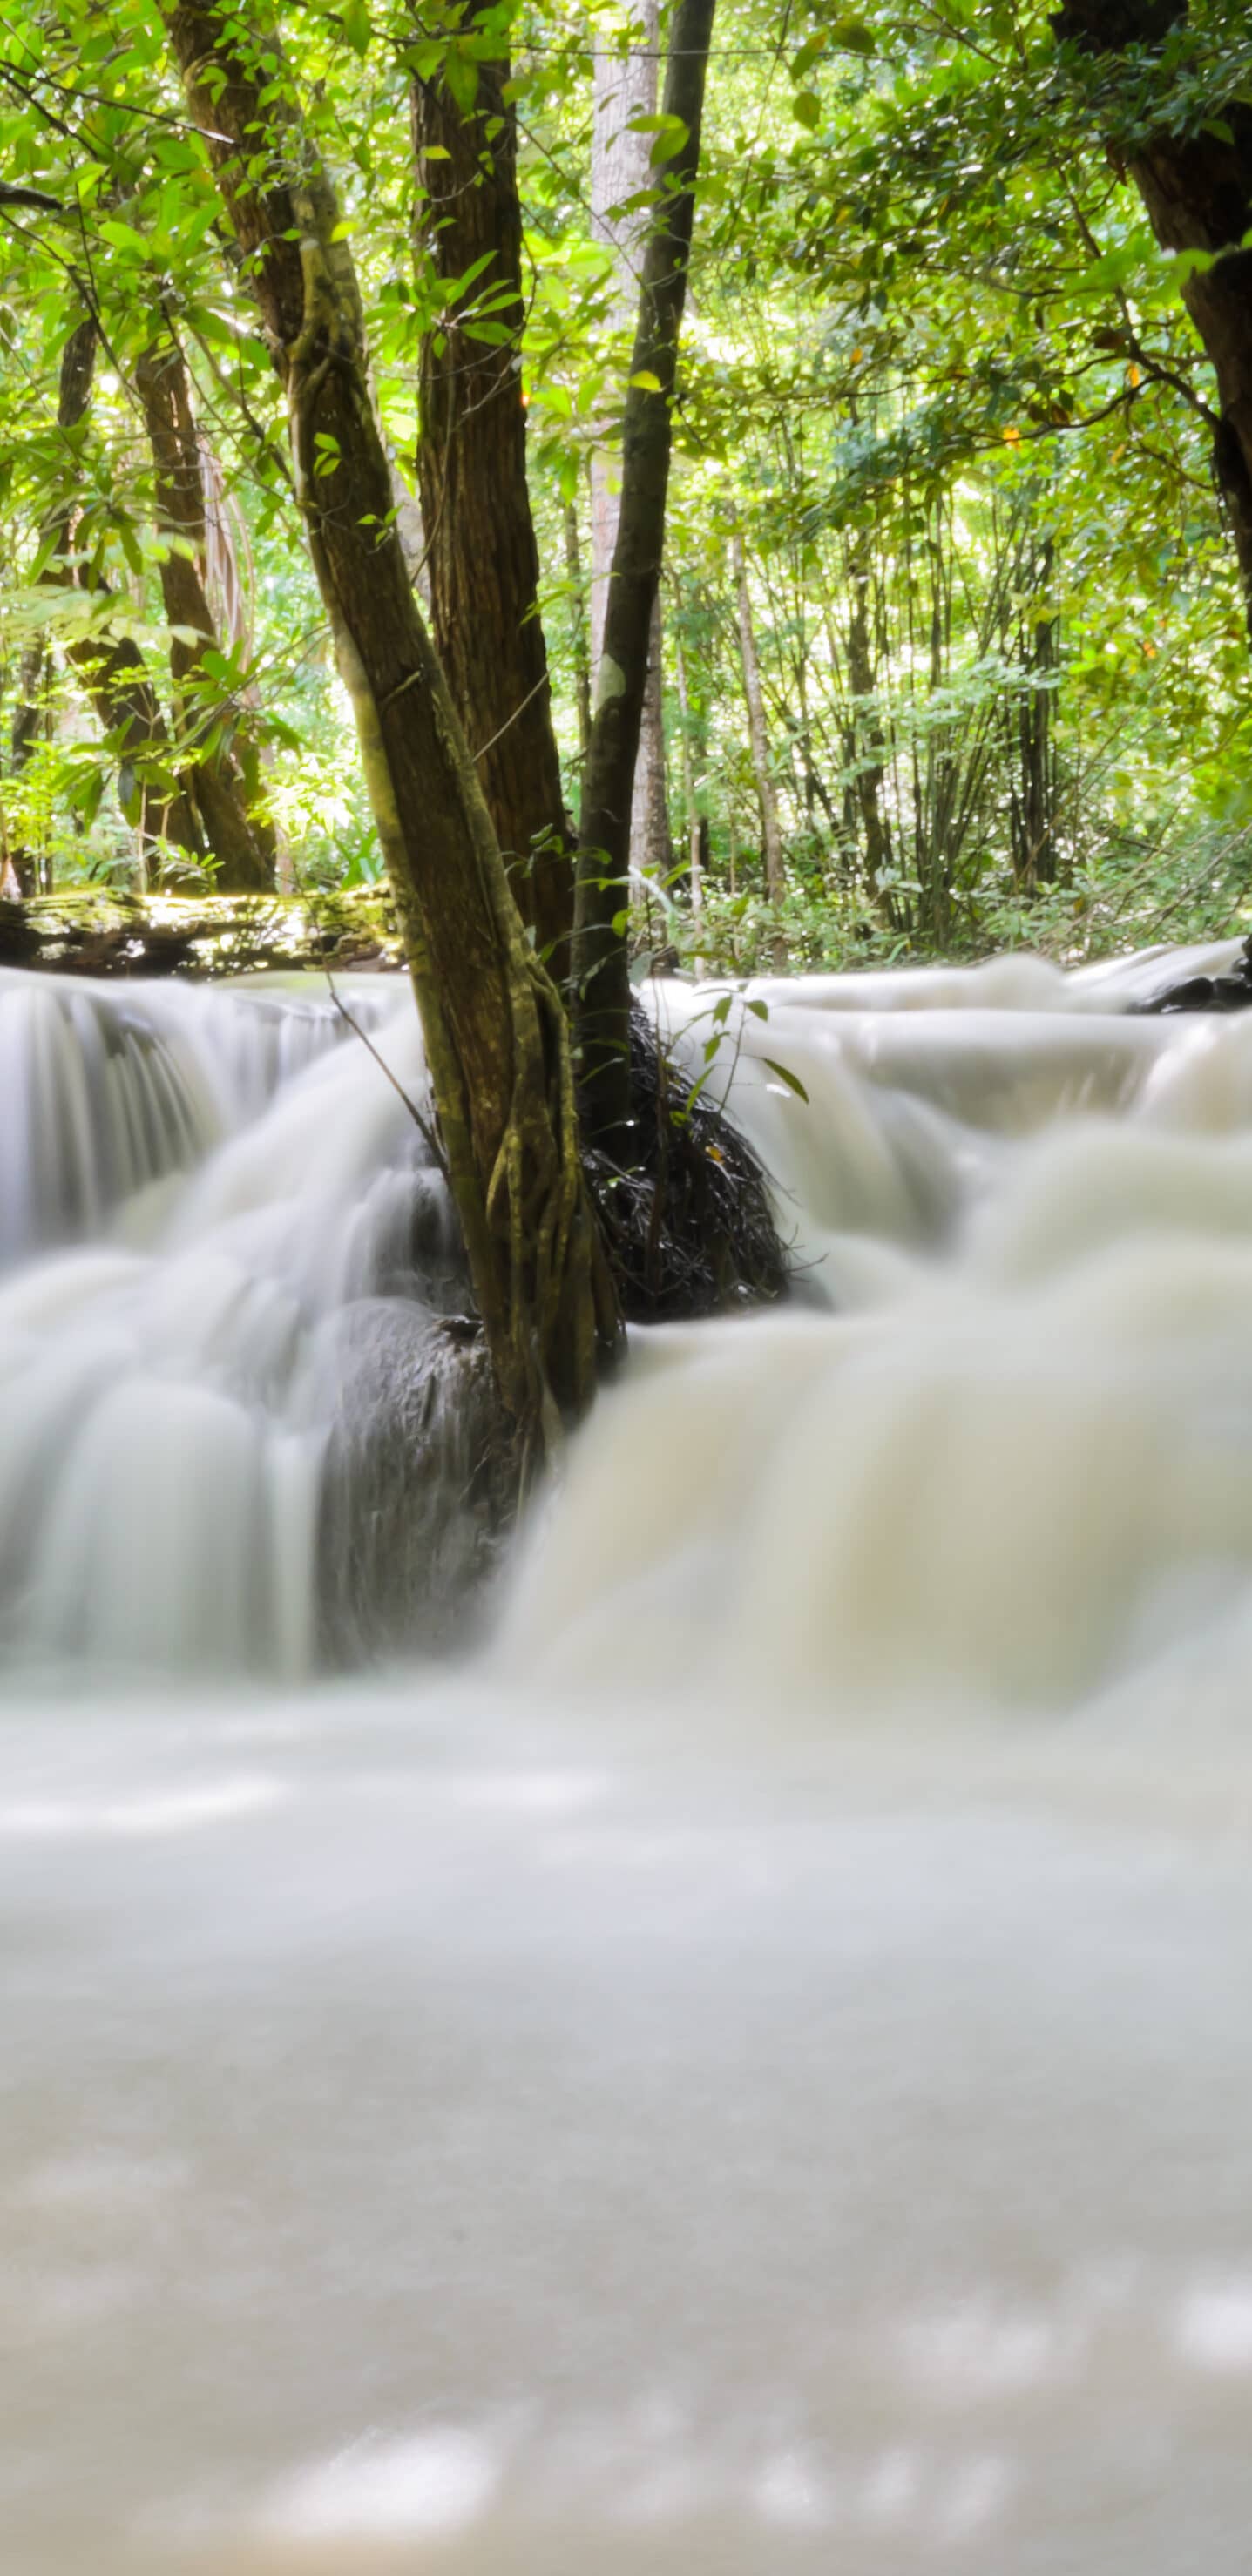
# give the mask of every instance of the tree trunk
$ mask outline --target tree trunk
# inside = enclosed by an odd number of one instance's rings
[[[747,575],[745,552],[741,535],[732,538],[732,557],[736,588],[737,614],[752,761],[761,821],[766,896],[777,917],[772,939],[772,960],[775,973],[785,972],[788,959],[780,915],[786,883],[776,792],[769,761],[769,751],[762,688]]]
[[[704,836],[696,796],[692,750],[693,723],[682,634],[675,634],[676,671],[681,730],[683,786],[686,811],[690,903],[694,915],[703,909],[703,854]]]
[[[572,836],[566,819],[543,630],[538,611],[539,562],[526,475],[526,429],[519,349],[525,316],[515,122],[508,57],[477,64],[478,92],[473,108],[459,106],[440,78],[412,81],[412,134],[420,189],[418,225],[421,253],[444,281],[470,280],[437,331],[424,334],[421,355],[421,431],[418,456],[422,516],[426,532],[434,639],[479,775],[519,910],[558,981],[566,977],[573,906]],[[454,15],[462,25],[475,21],[481,0],[464,0]]]
[[[627,203],[656,185],[650,157],[654,136],[650,130],[636,130],[640,119],[654,116],[658,94],[659,0],[636,0],[632,15],[641,41],[623,56],[601,47],[595,61],[591,189],[593,228],[612,253],[616,288],[610,319],[612,331],[624,335],[634,329],[649,223],[648,209]],[[673,857],[667,793],[663,712],[663,623],[659,590],[654,613],[632,808],[630,859],[633,868],[662,878],[670,872]],[[620,461],[610,446],[598,445],[591,453],[592,531],[592,670],[598,671],[621,503]]]
[[[11,725],[9,775],[18,779],[33,755],[46,716],[38,697],[48,664],[44,639],[41,635],[23,653],[20,666],[18,693]],[[41,890],[42,882],[49,865],[48,854],[36,852],[23,845],[8,846],[6,833],[5,863],[18,897],[24,898]]]
[[[1058,857],[1056,835],[1057,775],[1053,725],[1054,691],[1048,677],[1058,666],[1056,618],[1038,615],[1039,596],[1052,580],[1054,547],[1051,537],[1042,539],[1027,571],[1033,597],[1019,628],[1018,657],[1027,681],[1018,696],[1014,723],[1010,716],[1010,745],[1016,776],[1010,776],[1010,834],[1014,881],[1028,898],[1056,878]]]
[[[563,518],[564,549],[568,589],[580,752],[580,792],[589,753],[591,733],[591,672],[587,606],[577,508],[573,499],[565,503]]]
[[[192,114],[208,146],[287,400],[296,488],[318,581],[359,732],[366,780],[405,938],[422,1024],[443,1152],[492,1365],[525,1458],[546,1448],[592,1399],[598,1346],[612,1339],[616,1318],[603,1292],[582,1173],[566,1029],[556,988],[527,944],[470,752],[420,612],[391,515],[390,473],[370,398],[359,291],[333,185],[299,116],[276,38],[267,23],[248,30],[224,0],[187,0],[166,15]]]
[[[669,808],[663,705],[663,622],[661,593],[659,586],[653,607],[636,773],[632,802],[630,860],[632,869],[665,882],[673,872],[674,854]]]
[[[66,641],[65,653],[88,693],[118,766],[118,799],[125,819],[138,834],[141,860],[168,841],[198,862],[205,846],[185,784],[173,778],[173,750],[141,651],[131,639],[76,636]],[[61,359],[57,426],[67,433],[79,429],[90,405],[99,334],[93,317],[85,317],[71,333]],[[98,589],[71,560],[76,527],[76,501],[70,497],[54,515],[55,541],[41,578],[64,588]]]
[[[1242,247],[1252,227],[1252,105],[1236,97],[1222,109],[1225,138],[1210,120],[1200,134],[1179,136],[1161,130],[1127,156],[1124,167],[1137,186],[1158,243],[1170,251],[1199,250],[1213,257],[1214,265],[1186,276],[1181,293],[1216,376],[1219,413],[1214,435],[1214,465],[1234,538],[1250,635],[1252,631],[1252,248]],[[1057,34],[1091,54],[1117,54],[1129,47],[1156,47],[1187,13],[1186,0],[1065,0],[1050,22]],[[1118,152],[1117,135],[1111,134],[1111,151]]]
[[[135,382],[142,403],[155,472],[158,531],[168,545],[160,570],[163,601],[171,631],[170,658],[181,750],[188,761],[186,784],[197,810],[208,850],[216,864],[215,884],[223,894],[262,891],[276,883],[274,830],[260,808],[259,760],[238,703],[222,699],[220,686],[205,667],[205,652],[221,653],[221,643],[205,587],[208,545],[203,468],[187,370],[177,343],[168,339],[150,346],[136,363]]]
[[[855,801],[859,811],[865,858],[865,884],[872,904],[890,927],[891,903],[882,886],[883,875],[890,869],[892,854],[890,824],[884,809],[883,792],[886,770],[886,746],[876,700],[876,675],[869,616],[869,571],[868,548],[859,543],[847,550],[852,597],[847,636],[852,758],[855,765]]]
[[[580,830],[575,951],[575,981],[580,1081],[587,1132],[619,1161],[629,1154],[629,972],[626,927],[630,818],[655,600],[663,551],[678,348],[692,235],[706,68],[716,0],[675,0],[663,110],[685,138],[663,172],[664,195],[655,211],[644,254],[637,330],[624,414],[621,501],[606,613]]]

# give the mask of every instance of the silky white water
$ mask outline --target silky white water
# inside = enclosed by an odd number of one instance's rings
[[[490,1559],[473,1493],[474,1395],[463,1388],[465,1290],[438,1175],[378,1062],[313,993],[105,990],[0,977],[7,1189],[0,1282],[0,1908],[0,2523],[4,2576],[365,2571],[986,2571],[1237,2575],[1252,2525],[1252,1737],[1252,1018],[1135,1018],[1127,1006],[1201,961],[1160,957],[1067,979],[1027,959],[983,971],[757,988],[719,1024],[708,988],[657,987],[653,1004],[691,1064],[720,1029],[714,1077],[773,1174],[798,1270],[793,1302],[770,1316],[642,1336],[508,1570],[493,1632],[467,1665],[436,1665]],[[376,987],[349,1002],[410,1092],[422,1076],[408,997]]]

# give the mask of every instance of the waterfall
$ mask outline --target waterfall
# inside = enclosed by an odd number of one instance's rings
[[[674,1666],[758,1688],[765,1673],[831,1708],[928,1696],[1062,1706],[1238,1612],[1252,1507],[1241,1436],[1252,1383],[1240,1357],[1252,1167],[1252,1020],[1139,1017],[1132,1006],[1171,975],[1225,962],[1219,949],[1064,975],[1038,961],[720,989],[657,983],[650,1004],[676,1057],[723,1098],[770,1172],[795,1271],[790,1307],[767,1319],[637,1336],[625,1383],[578,1443],[555,1534],[527,1564],[503,1643],[575,1686],[620,1625],[623,1682],[663,1635]],[[420,1037],[406,986],[373,980],[344,1013],[316,989],[103,986],[11,974],[0,978],[4,1196],[0,1293],[0,1644],[11,1659],[283,1674],[449,1640],[491,1558],[488,1514],[472,1500],[488,1390],[467,1376],[454,1328],[470,1302],[445,1188],[399,1093],[422,1085]]]
[[[402,1102],[355,1030],[373,1028],[404,1080],[421,1081],[421,1051],[410,998],[399,988],[352,993],[350,1022],[329,1002],[271,992],[159,987],[96,990],[12,975],[0,982],[0,1043],[23,1124],[7,1125],[9,1266],[0,1276],[0,1394],[7,1430],[0,1470],[0,1640],[10,1657],[297,1675],[331,1654],[387,1645],[423,1602],[430,1636],[453,1616],[484,1544],[473,1514],[447,1498],[469,1479],[477,1422],[466,1384],[459,1409],[449,1402],[445,1318],[464,1314],[467,1290],[444,1184]]]
[[[695,2576],[1238,2575],[1252,2524],[1252,1747],[1252,1019],[1140,1015],[1172,975],[1225,964],[1224,952],[1061,974],[1036,961],[721,990],[659,983],[649,998],[676,1056],[724,1097],[768,1168],[796,1269],[790,1299],[765,1315],[640,1333],[508,1569],[491,1637],[456,1666],[422,1652],[458,1636],[492,1559],[475,1496],[481,1386],[464,1368],[465,1281],[442,1179],[391,1080],[317,988],[145,989],[0,978],[5,1232],[0,1287],[0,1862],[5,1952],[0,2024],[0,2519],[13,2576]],[[378,980],[346,999],[406,1092],[424,1078],[410,995]]]

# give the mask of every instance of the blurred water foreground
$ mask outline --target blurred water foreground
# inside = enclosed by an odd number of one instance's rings
[[[1061,975],[1038,963],[757,987],[729,1012],[716,1075],[773,1179],[797,1285],[770,1316],[642,1334],[518,1556],[470,1659],[445,1655],[490,1566],[452,1349],[465,1297],[439,1176],[378,1064],[316,988],[108,985],[0,974],[0,1591],[4,1998],[0,2011],[0,2517],[19,2576],[320,2570],[673,2571],[1243,2571],[1252,2519],[1252,1760],[1252,1018],[1138,1016],[1166,980],[1225,970],[1233,948]],[[409,998],[375,977],[352,1009],[407,1088],[422,1078]],[[715,994],[659,984],[650,999],[680,1061],[701,1066]]]

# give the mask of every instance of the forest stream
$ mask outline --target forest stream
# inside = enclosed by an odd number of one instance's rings
[[[1230,963],[1233,945],[1062,973],[1036,960],[749,986],[719,1022],[713,983],[643,988],[679,1063],[710,1078],[769,1171],[794,1278],[770,1312],[643,1333],[503,1568],[478,1491],[465,1287],[442,1177],[406,1104],[423,1076],[411,993],[385,977],[326,984],[122,985],[0,973],[0,1599],[4,1991],[0,2022],[0,2561],[7,2576],[645,2576],[900,2576],[935,2568],[1003,2576],[1243,2576],[1252,2526],[1252,1755],[1252,1015],[1143,1015],[1165,984]]]

